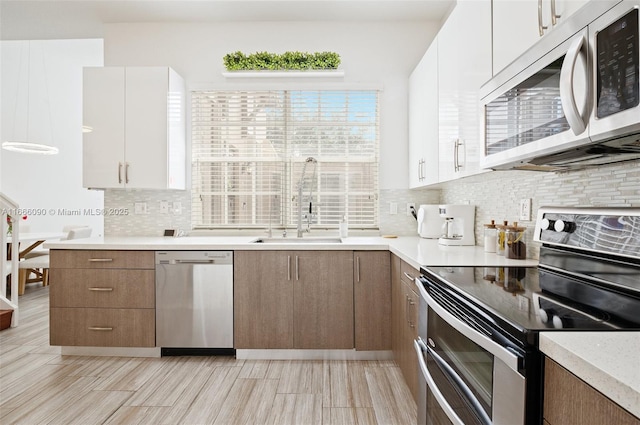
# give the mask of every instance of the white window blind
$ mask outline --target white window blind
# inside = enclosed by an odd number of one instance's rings
[[[311,227],[335,228],[345,214],[351,228],[376,228],[379,224],[377,215],[379,120],[377,91],[192,91],[192,222],[194,228],[296,226],[298,221],[298,202],[302,202],[305,215],[304,224],[311,220]],[[300,184],[304,195],[299,199]],[[308,215],[310,203],[312,214]]]

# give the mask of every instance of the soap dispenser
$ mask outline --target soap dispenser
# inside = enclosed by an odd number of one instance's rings
[[[346,219],[346,215],[344,215],[339,225],[339,230],[340,236],[341,238],[345,238],[348,237],[348,223]]]

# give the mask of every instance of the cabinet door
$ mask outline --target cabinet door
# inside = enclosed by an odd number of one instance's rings
[[[301,349],[354,349],[353,265],[353,254],[349,251],[296,251],[293,270],[294,280],[294,347]]]
[[[83,187],[90,188],[115,188],[124,187],[124,171],[125,103],[124,96],[125,74],[123,67],[106,67],[102,68],[83,68],[83,125],[93,128],[91,132],[83,134]]]
[[[419,300],[418,295],[413,289],[413,281],[403,281],[403,287],[405,298],[405,308],[406,322],[402,346],[402,354],[404,358],[405,368],[405,379],[412,394],[417,403],[418,391],[418,378],[419,370],[418,361],[413,344],[418,335],[417,329],[418,313],[418,304]]]
[[[234,256],[234,347],[241,349],[277,349],[293,348],[293,264],[294,258],[293,253],[282,251],[235,251]]]
[[[438,49],[438,43],[434,41],[410,76],[409,81],[409,180],[410,189],[438,182]]]
[[[392,300],[391,315],[392,337],[392,347],[394,358],[403,371],[402,356],[402,344],[404,332],[404,327],[406,322],[404,319],[404,302],[405,302],[401,278],[401,260],[397,255],[392,255],[391,262],[391,272]]]
[[[479,163],[481,154],[480,107],[479,88],[492,77],[491,66],[491,0],[465,1],[459,2],[437,35],[438,51],[438,60],[439,172],[438,181],[442,182],[477,173],[480,169]]]
[[[542,37],[552,31],[554,27],[552,16],[552,3],[555,3],[556,21],[556,25],[561,24],[590,0],[540,0],[520,0],[516,1],[510,0],[493,0],[493,16],[492,20],[493,32],[493,73],[496,74],[526,51]],[[542,7],[542,12],[539,19],[538,10],[539,3]],[[540,33],[542,25],[542,36]]]
[[[356,350],[391,350],[391,324],[389,320],[391,313],[391,290],[390,253],[386,251],[355,251],[354,256],[355,265],[354,270],[355,324],[355,344]]]
[[[125,148],[125,173],[126,187],[131,188],[161,189],[167,188],[168,174],[168,127],[167,123],[168,115],[168,67],[126,67],[125,109],[126,113]]]
[[[640,425],[640,420],[595,389],[552,360],[545,358],[544,393],[544,415],[545,423],[553,425],[575,424],[586,425],[607,424],[626,425]]]

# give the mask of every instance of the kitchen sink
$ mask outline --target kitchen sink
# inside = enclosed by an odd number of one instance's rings
[[[342,243],[341,238],[313,238],[260,238],[252,242],[255,243],[283,244],[325,244],[329,243],[333,244],[338,243]]]

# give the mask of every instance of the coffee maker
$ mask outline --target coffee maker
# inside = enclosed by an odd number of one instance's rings
[[[442,234],[438,240],[439,244],[451,246],[475,245],[475,238],[474,234],[475,226],[475,205],[451,205],[445,204],[439,206],[439,214],[445,221],[442,227]]]

